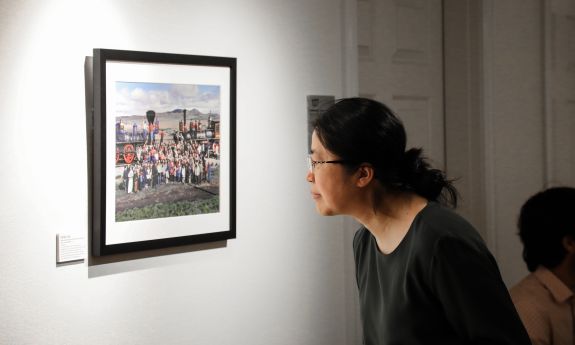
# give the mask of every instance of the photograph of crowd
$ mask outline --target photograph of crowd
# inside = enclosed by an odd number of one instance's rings
[[[220,94],[219,86],[124,82],[116,82],[116,120],[115,137],[116,149],[115,160],[116,172],[115,221],[121,222],[157,218],[184,216],[219,212],[220,120]]]

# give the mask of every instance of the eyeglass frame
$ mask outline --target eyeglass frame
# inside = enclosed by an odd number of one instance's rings
[[[316,165],[321,164],[348,164],[349,162],[350,161],[342,160],[335,160],[319,161],[313,160],[309,154],[307,156],[307,163],[309,172],[313,173]]]

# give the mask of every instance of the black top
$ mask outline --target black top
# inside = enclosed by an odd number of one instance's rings
[[[404,239],[392,253],[385,255],[379,251],[375,239],[367,229],[361,228],[355,235],[353,244],[365,345],[471,344],[511,344],[516,345],[531,344],[502,280],[495,260],[474,228],[459,215],[431,201],[415,218]]]

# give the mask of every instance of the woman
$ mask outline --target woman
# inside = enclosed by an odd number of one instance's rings
[[[358,98],[340,100],[315,122],[311,141],[310,170],[307,177],[318,212],[323,215],[350,215],[363,225],[355,235],[353,244],[365,344],[511,344],[515,345],[530,344],[529,338],[514,308],[495,261],[478,234],[471,225],[444,205],[457,206],[457,190],[440,170],[432,169],[424,159],[420,149],[405,150],[406,136],[402,123],[386,106],[376,101]]]

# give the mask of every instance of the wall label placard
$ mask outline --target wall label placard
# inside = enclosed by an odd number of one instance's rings
[[[86,251],[85,236],[78,235],[64,234],[57,234],[57,246],[56,250],[57,256],[57,263],[63,263],[75,261],[79,261],[84,260],[86,255]]]

